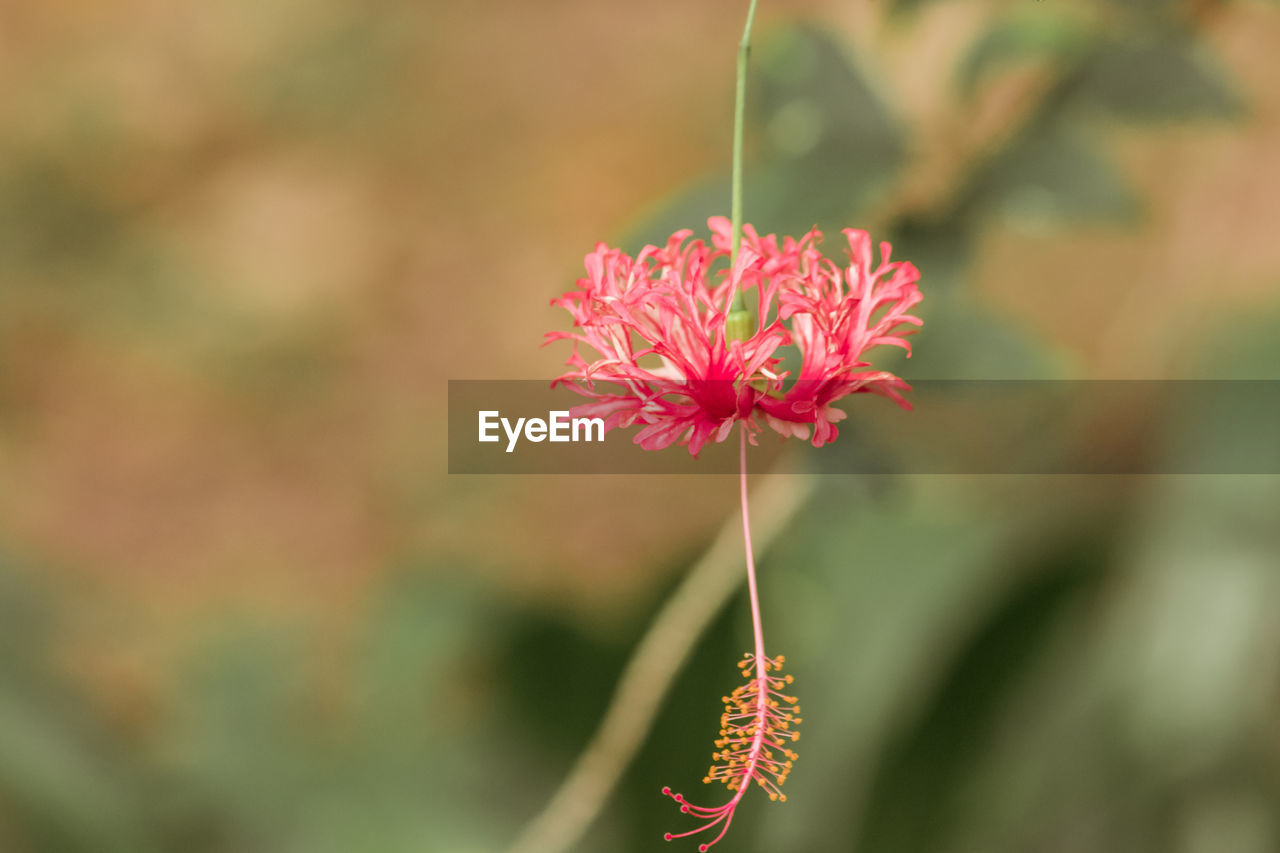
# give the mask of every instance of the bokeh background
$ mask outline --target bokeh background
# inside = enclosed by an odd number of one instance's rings
[[[745,2],[305,2],[0,2],[0,851],[50,851],[502,851],[544,806],[603,714],[622,666],[666,596],[734,512],[735,482],[721,477],[448,477],[444,396],[447,379],[549,379],[568,353],[539,343],[566,320],[548,307],[598,239],[635,247],[726,210],[733,67]],[[797,676],[806,722],[786,805],[749,800],[718,850],[1258,853],[1280,849],[1280,483],[1277,477],[927,477],[827,477],[762,558],[767,633]],[[759,11],[749,99],[747,218],[765,231],[867,227],[923,270],[925,326],[902,373],[915,378],[1280,378],[1280,6],[1268,0],[764,0]],[[689,824],[657,791],[666,783],[694,796],[749,627],[740,595],[700,637],[637,758],[576,850],[649,851]],[[1221,419],[1207,399],[1177,409],[1148,453],[1194,454],[1222,445],[1275,453],[1276,419]],[[1088,438],[1103,443],[1146,414],[1138,404],[1097,419]]]

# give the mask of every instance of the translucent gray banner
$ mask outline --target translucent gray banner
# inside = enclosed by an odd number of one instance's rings
[[[750,451],[749,468],[765,472],[783,451],[794,454],[787,467],[821,474],[1092,475],[1280,474],[1280,380],[1092,381],[914,381],[907,395],[915,411],[907,411],[877,395],[855,394],[839,402],[849,417],[838,424],[840,437],[821,449],[765,428]],[[570,412],[588,399],[564,387],[552,389],[547,381],[449,381],[448,473],[501,475],[612,474],[735,474],[738,469],[737,433],[722,444],[708,444],[696,459],[681,445],[648,452],[633,442],[638,426],[601,433],[598,424],[575,422]]]

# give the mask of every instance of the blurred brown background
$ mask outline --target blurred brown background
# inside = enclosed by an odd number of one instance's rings
[[[8,639],[130,754],[149,754],[189,693],[182,674],[206,639],[246,620],[297,633],[308,688],[304,719],[342,718],[362,634],[396,577],[421,575],[428,599],[464,578],[502,608],[543,613],[623,655],[650,606],[731,512],[733,484],[719,478],[451,478],[444,472],[446,380],[548,378],[559,372],[567,347],[539,348],[543,333],[566,322],[547,302],[570,287],[596,240],[626,243],[679,206],[683,189],[727,172],[735,48],[746,3],[436,2],[21,3],[0,3],[0,556],[46,612],[44,640]],[[1280,361],[1232,361],[1232,331],[1276,312],[1280,290],[1280,10],[1271,2],[862,2],[761,3],[755,72],[766,76],[749,140],[748,171],[806,153],[804,135],[775,101],[798,38],[829,38],[891,116],[901,151],[895,169],[848,206],[846,223],[894,238],[970,216],[971,255],[948,272],[920,257],[925,298],[920,350],[948,320],[943,304],[973,306],[1035,343],[1046,377],[1109,378],[1276,375]],[[1062,109],[1063,123],[1084,130],[1136,203],[1122,218],[1056,216],[1052,182],[989,205],[981,218],[958,199],[989,170],[1095,44],[1179,45],[1205,62],[1207,83],[1188,82],[1179,69],[1121,73],[1141,90],[1193,91],[1189,107],[1130,118]],[[24,788],[25,769],[0,786],[0,845],[13,850],[116,849],[54,830],[61,812]],[[119,849],[215,849],[319,849],[272,835],[206,832],[184,805]],[[979,73],[970,96],[957,94],[957,74],[986,34],[1022,26],[1037,32]],[[949,483],[931,498],[972,487],[1000,515],[1005,485]],[[747,218],[769,225],[770,195],[748,185]],[[549,790],[538,787],[501,822],[511,832]],[[498,689],[503,669],[493,664],[470,699]],[[486,841],[441,843],[440,850],[489,850]],[[607,696],[612,670],[601,664],[598,703]],[[334,849],[415,849],[388,842]]]

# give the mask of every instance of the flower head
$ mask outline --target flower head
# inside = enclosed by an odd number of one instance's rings
[[[634,258],[600,243],[585,259],[586,276],[577,281],[577,288],[552,301],[570,311],[577,331],[549,333],[548,340],[569,339],[576,342],[565,373],[554,380],[593,400],[574,409],[575,416],[603,417],[606,430],[640,424],[635,441],[646,449],[661,449],[680,442],[696,455],[708,441],[723,441],[739,422],[752,440],[765,425],[785,436],[810,437],[817,447],[837,437],[836,423],[846,415],[831,404],[850,393],[878,392],[909,408],[901,393],[908,384],[889,372],[871,370],[864,354],[882,344],[910,349],[904,338],[922,321],[908,312],[920,299],[918,271],[910,263],[890,262],[890,244],[881,243],[882,262],[873,268],[870,237],[864,232],[846,228],[850,263],[842,269],[817,251],[822,235],[815,228],[799,240],[760,235],[748,224],[736,260],[730,265],[730,224],[724,217],[709,219],[713,242],[693,241],[689,229],[675,232],[664,247],[647,246]],[[786,346],[798,348],[802,367],[793,381],[781,366]],[[589,362],[579,351],[582,344],[599,356]],[[752,310],[733,310],[736,296]]]

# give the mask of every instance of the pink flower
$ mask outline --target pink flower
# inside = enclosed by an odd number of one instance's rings
[[[831,404],[850,393],[874,392],[910,407],[901,394],[910,386],[889,372],[870,370],[864,354],[883,343],[910,349],[904,338],[922,321],[907,312],[921,299],[916,268],[908,262],[889,262],[890,244],[881,243],[882,263],[873,269],[867,232],[845,229],[851,262],[842,270],[816,249],[822,235],[815,228],[799,240],[761,236],[747,224],[736,262],[730,268],[730,224],[723,216],[710,219],[712,246],[693,239],[689,230],[675,232],[664,247],[647,246],[634,258],[600,243],[585,259],[586,274],[572,291],[551,302],[569,310],[578,331],[548,333],[548,341],[566,338],[575,341],[568,372],[555,379],[594,401],[573,408],[574,417],[603,417],[606,430],[641,424],[634,441],[646,449],[662,449],[678,442],[696,455],[708,441],[722,442],[740,422],[751,440],[766,425],[784,436],[810,437],[816,447],[837,437],[836,423],[846,415]],[[801,374],[790,384],[781,365],[785,347],[794,343],[801,355]],[[735,295],[741,293],[751,313],[732,310]],[[581,343],[596,351],[598,357],[588,362],[578,350]]]

